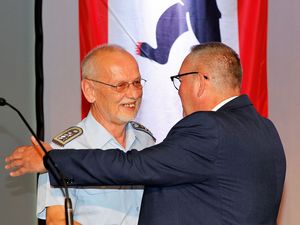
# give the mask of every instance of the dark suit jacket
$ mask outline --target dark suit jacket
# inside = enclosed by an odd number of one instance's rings
[[[139,220],[139,225],[222,225],[232,224],[241,225],[275,225],[282,193],[285,175],[285,157],[281,141],[275,128],[271,121],[260,116],[255,110],[247,96],[243,95],[229,102],[216,112],[196,112],[184,118],[173,127],[163,142],[140,152],[134,150],[126,153],[116,150],[77,150],[51,151],[51,155],[58,166],[69,179],[69,184],[77,186],[86,185],[113,185],[144,184],[145,188]],[[50,172],[51,184],[58,185],[53,178]]]

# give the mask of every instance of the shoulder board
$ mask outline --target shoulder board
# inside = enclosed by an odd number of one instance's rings
[[[62,147],[71,141],[80,136],[83,132],[82,128],[73,126],[75,127],[71,127],[55,136],[52,141],[56,144]]]
[[[144,126],[134,121],[132,121],[130,122],[132,126],[134,129],[142,131],[146,133],[151,136],[155,143],[156,141],[156,139],[151,132],[151,131]]]

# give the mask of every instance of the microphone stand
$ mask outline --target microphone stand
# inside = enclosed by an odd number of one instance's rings
[[[68,188],[64,176],[61,172],[57,167],[53,160],[50,156],[47,151],[26,120],[23,116],[20,111],[10,104],[3,98],[0,97],[0,106],[4,106],[6,105],[8,106],[16,112],[17,112],[20,117],[26,126],[37,141],[39,145],[45,154],[45,156],[48,160],[50,163],[47,169],[51,170],[55,176],[56,179],[62,181],[63,187],[61,189],[65,197],[65,209],[66,225],[74,225],[73,218],[73,212],[71,199],[69,197]]]

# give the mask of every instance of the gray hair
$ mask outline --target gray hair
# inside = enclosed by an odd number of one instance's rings
[[[82,79],[87,78],[88,75],[95,75],[96,71],[95,70],[96,60],[96,56],[99,54],[106,52],[117,52],[128,53],[124,48],[118,45],[114,44],[102,44],[104,45],[100,45],[94,48],[86,55],[82,61],[81,65],[82,71]]]
[[[193,46],[190,54],[193,59],[196,59],[196,63],[200,63],[206,67],[210,71],[212,79],[216,87],[221,88],[220,92],[223,91],[227,88],[240,89],[242,80],[242,69],[239,56],[235,51],[226,45],[220,42],[210,42],[204,43],[199,45]]]

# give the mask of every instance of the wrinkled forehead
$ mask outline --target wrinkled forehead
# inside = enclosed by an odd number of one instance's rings
[[[138,65],[134,57],[128,53],[126,52],[122,52],[116,51],[118,52],[106,52],[98,56],[96,60],[95,61],[95,66],[96,74],[98,74],[97,78],[98,77],[105,78],[112,80],[130,80],[135,79],[140,77],[140,74]]]
[[[100,64],[100,65],[104,66],[108,63],[110,63],[115,62],[115,63],[124,61],[137,63],[133,56],[129,53],[125,51],[115,50],[102,50],[104,51],[99,51],[94,54],[93,59],[94,63]]]

